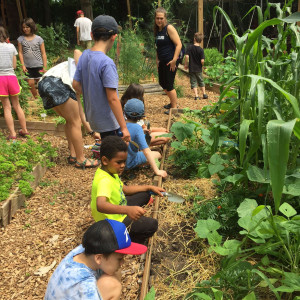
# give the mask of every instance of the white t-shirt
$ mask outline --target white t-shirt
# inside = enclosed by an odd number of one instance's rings
[[[75,62],[73,58],[68,58],[68,61],[63,62],[55,66],[50,69],[41,77],[40,81],[44,78],[48,76],[53,76],[59,78],[67,85],[73,90],[74,90],[72,86],[73,79],[76,69],[76,67]]]
[[[9,43],[3,42],[4,43],[0,43],[0,76],[6,76],[15,75],[13,67],[13,57],[18,54],[18,53],[14,45]]]
[[[74,27],[79,27],[79,40],[82,41],[87,41],[92,40],[91,35],[90,36],[91,31],[92,21],[89,19],[85,17],[78,17],[75,22]]]

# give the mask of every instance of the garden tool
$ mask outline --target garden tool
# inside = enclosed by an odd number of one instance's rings
[[[161,192],[162,195],[166,197],[167,197],[167,199],[171,202],[179,203],[183,203],[185,200],[184,198],[174,193],[170,192]],[[150,194],[153,195],[157,195],[157,194],[151,191],[150,190]]]
[[[145,138],[148,145],[149,146],[151,142],[151,136],[149,132],[150,130],[150,123],[149,121],[145,121],[145,125],[147,126],[147,130],[148,130],[145,134]]]

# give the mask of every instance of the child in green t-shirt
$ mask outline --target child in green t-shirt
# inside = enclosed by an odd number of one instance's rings
[[[146,210],[142,207],[148,204],[151,196],[150,191],[162,196],[161,192],[165,191],[164,189],[156,186],[145,185],[137,186],[127,186],[123,184],[119,177],[124,170],[127,156],[128,145],[119,137],[115,136],[109,136],[102,140],[100,148],[100,159],[103,167],[97,169],[92,186],[92,191],[91,210],[95,221],[103,220],[107,218],[116,220],[124,223],[128,228],[132,241],[143,243],[146,239],[150,237],[157,231],[158,225],[157,220],[149,217],[145,217]]]

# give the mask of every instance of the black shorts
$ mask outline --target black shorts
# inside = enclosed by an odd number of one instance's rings
[[[38,84],[38,89],[40,97],[42,98],[44,109],[50,109],[56,106],[60,105],[64,103],[70,98],[71,98],[77,101],[76,94],[68,85],[64,84],[62,80],[59,78],[52,76],[45,76]]]
[[[44,68],[42,67],[37,67],[35,68],[27,68],[28,72],[25,73],[26,76],[30,79],[38,79],[42,77],[42,74],[38,71],[40,71]]]
[[[174,82],[177,69],[179,63],[177,60],[175,71],[172,71],[171,72],[169,64],[168,67],[166,62],[159,62],[158,71],[159,79],[159,83],[164,90],[171,91],[174,89]]]

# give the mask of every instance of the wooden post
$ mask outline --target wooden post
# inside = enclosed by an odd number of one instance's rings
[[[17,7],[19,16],[20,22],[23,20],[23,16],[21,7],[20,0],[16,0]]]
[[[203,29],[203,0],[198,0],[198,32],[202,33],[203,34],[204,34]],[[200,44],[203,49],[204,46],[204,41],[202,40],[201,44]]]
[[[128,11],[129,23],[129,28],[132,29],[132,24],[131,13],[130,4],[130,0],[127,0],[127,7]]]
[[[4,4],[5,0],[1,0],[1,14],[3,22],[3,25],[6,27],[7,26],[4,12],[5,2]]]
[[[298,0],[298,12],[300,12],[300,0]],[[300,26],[300,21],[296,23],[298,24],[296,25]]]

